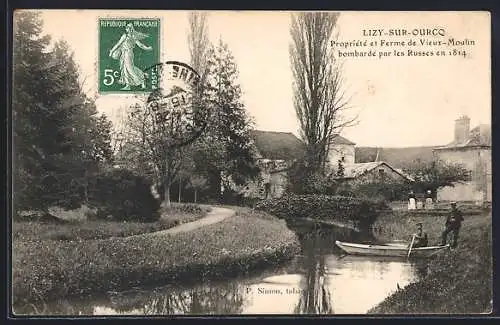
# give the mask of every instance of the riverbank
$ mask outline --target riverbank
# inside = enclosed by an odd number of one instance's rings
[[[419,282],[411,284],[402,289],[397,291],[367,313],[372,314],[404,314],[413,313],[420,314],[424,313],[441,314],[487,313],[491,312],[492,288],[492,224],[491,213],[471,216],[466,215],[461,230],[457,248],[440,254],[430,261],[428,275]],[[379,218],[375,225],[378,237],[389,240],[400,239],[407,239],[415,229],[415,223],[422,222],[429,237],[429,245],[439,244],[441,234],[445,220],[444,216],[435,217],[421,216],[398,212]]]
[[[162,234],[154,233],[121,238],[117,237],[97,240],[63,241],[47,240],[29,241],[13,240],[13,304],[19,304],[39,300],[51,300],[63,297],[78,296],[89,296],[112,290],[116,291],[138,286],[158,285],[175,282],[190,283],[248,273],[256,269],[277,265],[292,258],[300,249],[295,234],[287,228],[285,222],[263,213],[254,214],[249,209],[237,208],[236,215],[219,222],[188,231]]]

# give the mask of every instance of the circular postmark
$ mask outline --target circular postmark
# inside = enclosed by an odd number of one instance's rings
[[[146,105],[147,114],[150,116],[152,124],[152,131],[156,132],[165,142],[166,146],[185,146],[201,136],[207,124],[208,112],[208,106],[204,104],[200,83],[200,75],[191,67],[185,63],[177,61],[168,61],[156,64],[144,70],[151,76],[152,87],[153,91],[147,96]]]

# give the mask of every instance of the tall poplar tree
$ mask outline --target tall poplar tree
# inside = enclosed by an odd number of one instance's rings
[[[293,77],[294,106],[299,123],[301,136],[306,144],[308,169],[313,173],[324,172],[331,143],[344,127],[351,126],[357,118],[348,118],[345,113],[349,108],[349,100],[346,96],[344,89],[344,81],[342,73],[342,65],[333,55],[335,48],[331,45],[336,36],[334,31],[340,14],[329,12],[304,12],[292,14],[292,18],[290,32],[291,36],[290,55]]]

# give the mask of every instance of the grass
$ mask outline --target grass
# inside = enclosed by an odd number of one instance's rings
[[[31,241],[13,240],[13,304],[39,300],[50,300],[62,297],[91,295],[111,290],[119,290],[137,286],[184,282],[198,281],[248,273],[252,270],[279,264],[293,257],[300,250],[294,233],[287,228],[285,222],[261,213],[256,215],[245,209],[238,209],[238,215],[214,224],[188,232],[153,236],[149,234],[132,237],[77,241],[59,241],[47,240]]]
[[[405,314],[412,313],[440,314],[491,313],[492,288],[492,223],[491,214],[487,213],[482,215],[466,216],[461,229],[457,248],[438,255],[429,262],[429,274],[419,282],[411,284],[396,292],[370,311],[369,314]],[[429,245],[439,244],[446,217],[437,217],[419,216],[402,213],[395,213],[383,217],[377,221],[376,227],[380,227],[380,237],[387,239],[407,239],[415,230],[415,222],[424,222],[424,230],[429,234]]]
[[[88,220],[84,217],[79,216],[74,216],[74,211],[67,211],[56,213],[60,218],[68,221],[62,224],[44,223],[36,221],[14,221],[12,225],[12,236],[13,240],[29,241],[48,240],[57,240],[74,241],[104,239],[112,237],[124,237],[168,229],[183,223],[194,221],[206,215],[210,208],[208,207],[193,205],[172,204],[171,208],[161,210],[161,217],[158,221],[149,223],[139,222],[119,222],[103,220]]]

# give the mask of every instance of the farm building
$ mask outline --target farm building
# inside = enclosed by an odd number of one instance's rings
[[[382,161],[376,162],[348,164],[344,165],[344,175],[340,178],[354,185],[376,182],[387,182],[396,183],[413,182],[412,178],[404,173],[404,172],[391,166],[387,163]]]
[[[469,181],[462,184],[456,184],[452,187],[445,187],[439,190],[437,194],[438,200],[469,201],[486,201],[491,202],[492,198],[492,174],[491,151],[491,127],[487,124],[481,124],[470,130],[470,118],[465,115],[455,120],[455,125],[454,140],[446,146],[439,147],[434,149],[435,158],[450,163],[458,163],[462,164],[471,172]]]
[[[288,181],[287,174],[287,170],[293,162],[303,154],[304,150],[304,143],[293,134],[288,132],[279,132],[254,130],[252,133],[252,139],[254,150],[261,172],[257,181],[251,182],[235,190],[246,196],[263,198],[270,197],[279,197],[283,195]]]

